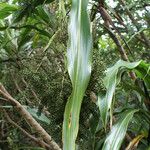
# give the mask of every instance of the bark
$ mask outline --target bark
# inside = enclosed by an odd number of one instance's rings
[[[31,115],[20,103],[9,94],[2,84],[0,84],[0,94],[1,94],[10,102],[15,106],[16,106],[16,108],[18,111],[29,124],[36,130],[43,139],[44,140],[48,143],[46,144],[49,144],[52,150],[61,150],[61,149],[58,145],[52,138],[42,127]]]

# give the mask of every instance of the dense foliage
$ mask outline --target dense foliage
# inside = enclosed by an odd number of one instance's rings
[[[121,149],[132,150],[150,150],[150,48],[150,7],[149,0],[140,1],[132,0],[105,0],[107,1],[99,0],[66,0],[0,0],[0,81],[5,87],[13,98],[20,102],[25,109],[37,120],[59,146],[65,150],[74,150],[75,148],[81,150],[117,150]],[[1,94],[0,97],[0,149],[4,150],[39,149],[47,149],[43,145],[30,139],[24,131],[34,137],[43,140],[35,130],[24,117],[18,112],[16,107],[11,103]]]

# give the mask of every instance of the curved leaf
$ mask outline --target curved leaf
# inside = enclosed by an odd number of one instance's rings
[[[105,127],[106,128],[108,112],[111,106],[113,97],[118,80],[119,81],[120,81],[119,77],[121,78],[120,74],[118,77],[118,71],[120,71],[125,68],[129,69],[133,69],[138,66],[141,62],[142,61],[132,63],[121,60],[120,60],[112,67],[107,69],[106,73],[106,77],[104,79],[104,84],[107,90],[105,95],[102,99],[101,96],[98,96],[98,99],[97,104],[100,110],[101,117],[104,125]]]
[[[139,66],[137,66],[135,70],[136,74],[139,78],[144,80],[148,88],[150,89],[150,64],[146,63],[143,61],[142,61]]]
[[[72,84],[72,93],[66,105],[64,117],[63,128],[63,149],[66,150],[74,150],[75,148],[75,141],[77,136],[79,125],[79,116],[82,100],[90,78],[91,70],[91,44],[92,46],[90,28],[89,18],[87,12],[87,8],[88,0],[82,1],[84,0],[72,0],[71,18],[70,23],[69,29],[70,39],[70,43],[67,54],[68,62],[68,70],[69,74]]]
[[[142,139],[146,136],[142,134],[141,134],[137,136],[136,136],[129,144],[126,149],[126,150],[130,150],[134,148],[135,149],[140,141]]]
[[[139,110],[131,110],[124,112],[124,113],[118,122],[118,123],[113,126],[111,131],[110,132],[110,133],[106,139],[103,146],[102,150],[119,150],[121,146],[121,144],[125,136],[127,129],[129,123],[132,118],[134,113],[138,111]]]

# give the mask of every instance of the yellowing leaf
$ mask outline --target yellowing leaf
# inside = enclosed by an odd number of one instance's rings
[[[142,134],[140,135],[139,135],[132,140],[127,147],[126,150],[133,150],[133,148],[136,148],[141,139],[145,137],[146,136]]]

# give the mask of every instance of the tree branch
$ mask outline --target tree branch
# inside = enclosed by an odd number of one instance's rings
[[[50,146],[52,150],[61,150],[61,149],[58,145],[51,137],[42,127],[31,115],[20,103],[9,94],[2,84],[0,84],[0,94],[1,94],[7,99],[14,105],[16,106],[16,108],[18,111],[23,117],[41,136]]]

